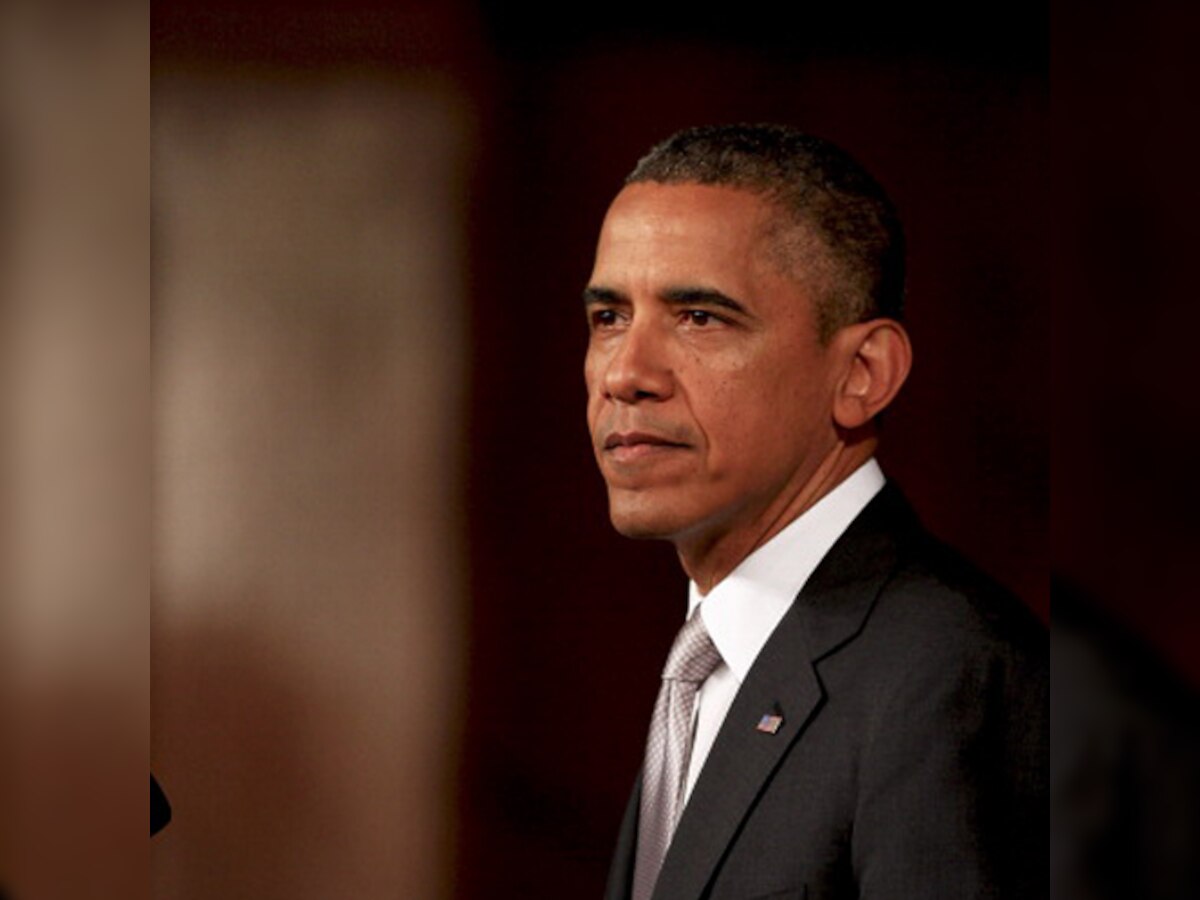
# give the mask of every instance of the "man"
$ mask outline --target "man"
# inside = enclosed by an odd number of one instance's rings
[[[878,184],[839,148],[782,126],[730,126],[687,129],[656,147],[636,167],[606,214],[585,299],[590,331],[585,367],[589,424],[615,528],[627,536],[670,540],[690,581],[689,617],[667,661],[640,777],[622,826],[607,895],[610,900],[1028,897],[1046,893],[1046,641],[1044,629],[1020,603],[929,537],[874,460],[878,417],[900,390],[911,365],[911,343],[900,321],[904,278],[903,236],[892,205]]]

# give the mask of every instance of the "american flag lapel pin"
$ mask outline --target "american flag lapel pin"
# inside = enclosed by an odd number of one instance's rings
[[[776,714],[764,714],[756,726],[757,731],[767,734],[774,735],[778,732],[784,721],[783,716],[777,712]]]

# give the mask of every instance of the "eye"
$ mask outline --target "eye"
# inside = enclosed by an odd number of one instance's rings
[[[590,323],[593,328],[608,328],[613,326],[617,323],[618,315],[616,310],[609,308],[596,308],[591,311],[589,319]]]
[[[718,320],[717,317],[709,311],[694,309],[692,310],[686,310],[683,314],[689,324],[701,327],[709,325]]]

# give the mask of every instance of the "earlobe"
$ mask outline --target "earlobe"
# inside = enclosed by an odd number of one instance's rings
[[[844,328],[834,337],[847,363],[834,400],[833,413],[836,424],[845,429],[855,429],[866,425],[891,403],[907,378],[912,362],[912,348],[907,334],[901,323],[888,319],[877,319]]]

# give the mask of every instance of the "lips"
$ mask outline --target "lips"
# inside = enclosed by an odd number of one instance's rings
[[[635,431],[635,432],[612,433],[606,438],[603,446],[605,450],[609,450],[620,447],[632,447],[640,445],[665,446],[671,446],[680,447],[685,445],[681,443],[656,434]]]
[[[689,445],[660,434],[650,432],[631,431],[610,433],[603,442],[603,449],[610,458],[620,462],[631,462],[651,458],[672,451],[686,449]]]

